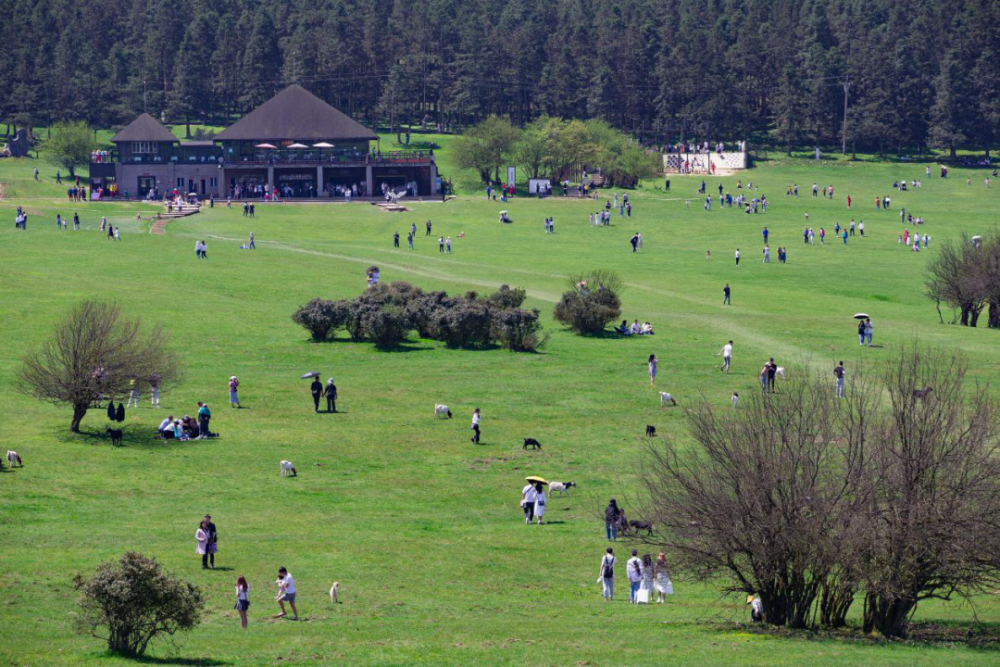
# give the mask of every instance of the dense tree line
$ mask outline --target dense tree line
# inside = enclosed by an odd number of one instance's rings
[[[461,128],[496,113],[522,125],[540,116],[602,119],[653,144],[682,139],[770,138],[783,146],[840,145],[846,123],[846,147],[883,152],[926,147],[991,149],[1000,137],[1000,0],[619,0],[488,1],[476,0],[320,0],[261,3],[244,0],[91,0],[10,0],[0,24],[0,119],[21,124],[80,119],[101,128],[121,124],[144,110],[174,122],[197,121],[223,124],[258,104],[281,87],[296,81],[368,125],[435,124]]]

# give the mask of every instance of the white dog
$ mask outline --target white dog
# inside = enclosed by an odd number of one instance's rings
[[[549,483],[549,490],[552,495],[558,493],[561,495],[568,494],[570,489],[577,486],[575,482],[567,482],[565,483],[554,481]]]
[[[785,367],[781,366],[778,366],[776,370],[776,376],[781,377],[783,380],[788,378],[786,376],[786,371]]]
[[[678,405],[678,402],[674,399],[670,393],[664,392],[660,392],[660,403],[661,407],[668,405]]]
[[[447,418],[452,418],[452,413],[447,405],[436,404],[435,406],[434,413],[436,417]]]
[[[332,586],[329,592],[330,598],[332,603],[339,603],[338,595],[339,587],[339,582],[335,581]]]
[[[283,459],[280,463],[281,476],[283,477],[289,475],[293,476],[297,476],[297,470],[291,462]]]
[[[8,465],[12,468],[16,466],[23,467],[23,461],[17,452],[12,450],[8,450],[6,454],[6,458]]]

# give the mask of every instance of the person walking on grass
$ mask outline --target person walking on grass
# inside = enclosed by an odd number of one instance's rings
[[[480,440],[480,430],[479,425],[481,417],[481,413],[480,408],[477,407],[473,414],[470,428],[474,431],[474,435],[470,440],[475,444],[479,444]]]
[[[239,382],[236,376],[231,376],[229,383],[229,401],[232,407],[237,408],[241,408],[238,396],[238,390]]]
[[[650,354],[648,361],[648,371],[650,379],[651,386],[655,385],[655,379],[657,374],[658,366],[658,362],[657,358],[654,354]]]
[[[407,237],[408,243],[408,249],[412,251],[413,249],[414,251],[414,236],[411,232]]]
[[[857,331],[859,338],[859,346],[864,346],[865,342],[866,334],[866,326],[864,320],[859,320]]]
[[[637,604],[637,594],[642,581],[642,563],[638,556],[638,550],[632,549],[632,556],[627,562],[626,568],[630,586],[630,603]]]
[[[426,223],[426,231],[425,236],[429,236],[431,235],[432,227],[432,223],[429,219]],[[414,226],[413,233],[414,235],[415,233],[415,228]]]
[[[324,395],[327,403],[327,413],[336,413],[336,400],[338,396],[337,388],[332,377],[330,377],[324,391]]]
[[[669,574],[664,552],[660,552],[653,566],[654,572],[654,588],[657,594],[657,603],[662,605],[665,601],[665,596],[673,594],[673,589]]]
[[[315,413],[319,413],[319,408],[320,400],[323,394],[323,386],[318,376],[313,378],[313,381],[310,386],[310,390],[314,405]]]
[[[248,248],[251,249],[255,250],[256,249],[255,242],[255,237],[253,232],[252,231],[249,233],[249,237]]]
[[[393,246],[394,248],[398,248],[400,247],[399,243],[399,239],[400,235],[399,235],[398,231],[394,233],[393,238]]]
[[[737,267],[739,266],[740,258],[740,251],[738,247],[735,252],[735,263]]]
[[[443,237],[439,237],[439,242],[438,240],[439,246],[439,251],[440,253],[444,253],[444,237],[442,236]]]
[[[616,561],[612,547],[608,547],[605,554],[602,559],[599,571],[599,579],[603,586],[603,596],[604,600],[609,601],[613,600],[614,586],[614,567]]]
[[[727,282],[724,287],[724,300],[723,305],[731,305],[731,288]]]
[[[130,408],[134,405],[138,409],[138,401],[139,391],[135,379],[129,379],[129,386],[130,388],[128,400],[126,404],[126,407]]]
[[[246,630],[248,625],[247,612],[250,606],[249,595],[249,586],[244,576],[240,575],[236,582],[236,603],[234,608],[238,611],[240,616],[242,629]]]
[[[733,341],[729,340],[727,344],[724,345],[718,356],[722,356],[723,360],[723,364],[720,370],[728,374],[730,373],[730,369],[733,346]]]
[[[535,492],[534,514],[537,526],[543,524],[543,518],[546,507],[546,495],[542,483],[536,483],[535,488]]]
[[[280,611],[274,618],[286,618],[285,601],[290,605],[293,615],[291,620],[296,621],[298,620],[297,608],[295,603],[296,595],[296,591],[294,579],[285,567],[280,567],[278,573],[278,596],[275,598],[279,605]]]
[[[866,318],[865,323],[865,328],[864,332],[867,346],[871,347],[872,345],[873,325],[870,319]],[[926,242],[925,245],[926,248]]]
[[[208,439],[210,434],[209,426],[211,417],[211,414],[208,406],[199,400],[198,404],[199,408],[198,412],[199,430],[199,439]]]
[[[158,384],[161,377],[157,374],[152,374],[149,379],[151,395],[151,406],[158,408],[160,407],[160,394]]]
[[[640,588],[647,592],[647,602],[652,600],[654,581],[654,564],[652,556],[647,553],[642,558],[642,579]]]
[[[521,506],[523,510],[526,525],[530,525],[534,517],[536,494],[534,483],[529,482],[522,490]]]
[[[770,358],[767,373],[768,387],[770,393],[775,393],[775,383],[778,366],[773,358]]]
[[[618,529],[622,513],[620,509],[617,505],[616,499],[611,498],[605,512],[606,532],[608,541],[617,541]]]
[[[207,535],[207,546],[206,553],[203,557],[203,566],[207,565],[214,570],[214,557],[218,550],[218,533],[215,525],[211,520],[211,516],[206,514],[203,519],[203,525]]]
[[[196,553],[201,554],[202,564],[202,569],[208,569],[208,545],[209,535],[207,525],[207,521],[203,519],[200,523],[195,535],[196,541]]]
[[[834,370],[834,374],[836,379],[836,395],[839,399],[844,397],[844,382],[845,372],[844,361],[841,360]]]

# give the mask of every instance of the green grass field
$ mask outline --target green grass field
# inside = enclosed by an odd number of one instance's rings
[[[733,391],[752,392],[762,363],[772,355],[792,373],[810,364],[827,373],[840,358],[850,365],[889,357],[912,339],[966,353],[976,379],[993,380],[999,367],[996,332],[942,325],[923,291],[924,267],[942,240],[997,226],[1000,190],[984,188],[983,173],[953,169],[948,180],[924,178],[922,165],[772,163],[744,173],[771,201],[767,215],[702,209],[695,192],[700,177],[673,178],[669,194],[653,185],[629,193],[634,214],[608,228],[588,228],[595,202],[521,199],[500,205],[470,192],[446,203],[411,204],[408,214],[385,214],[366,204],[261,205],[253,222],[222,206],[168,225],[162,236],[134,217],[156,209],[142,204],[67,204],[51,165],[27,159],[0,162],[7,200],[0,201],[0,430],[5,448],[19,450],[27,466],[0,474],[0,664],[35,666],[130,664],[105,653],[102,641],[72,633],[76,599],[70,579],[127,550],[140,550],[205,590],[208,607],[203,624],[188,636],[152,647],[150,662],[189,665],[662,665],[938,665],[997,664],[997,651],[951,645],[759,634],[747,628],[743,602],[674,572],[675,594],[665,606],[632,607],[620,579],[615,603],[603,604],[595,578],[606,543],[599,514],[610,497],[635,497],[646,423],[680,442],[689,442],[681,409],[660,409],[657,390],[670,391],[685,405],[702,399],[724,407]],[[40,403],[17,392],[13,375],[24,353],[43,341],[72,304],[86,298],[116,299],[130,313],[164,325],[185,362],[185,380],[163,394],[163,409],[130,409],[125,447],[113,449],[103,437],[69,435],[70,410]],[[552,338],[540,354],[451,350],[436,342],[413,339],[399,351],[384,352],[344,339],[314,345],[289,316],[310,297],[351,298],[365,288],[365,268],[379,265],[383,281],[406,280],[426,289],[489,291],[504,283],[525,287]],[[623,316],[655,324],[657,336],[628,339],[576,337],[550,317],[570,273],[593,268],[614,268],[627,280]],[[220,440],[165,444],[147,436],[166,413],[195,413],[198,399],[210,403]],[[530,473],[580,484],[570,497],[550,499],[547,526],[524,526],[518,503],[523,477]],[[922,603],[914,621],[966,627],[974,618],[997,633],[1000,604],[994,595],[970,603]],[[314,415],[302,372],[317,369],[338,379],[343,415]],[[283,564],[296,576],[301,623],[272,620],[275,571]],[[201,571],[193,537],[198,520],[209,511],[220,530],[219,570]],[[930,250],[914,255],[898,245],[900,205],[925,218]],[[240,573],[252,586],[249,634],[240,631],[231,591]],[[851,316],[861,310],[873,315],[876,347],[859,350]],[[867,238],[833,242],[832,227],[864,218]],[[727,339],[735,340],[734,374],[720,375],[715,355]],[[427,219],[454,243],[454,254],[442,255],[422,230]],[[828,229],[827,245],[804,246],[801,234],[806,210],[812,227]],[[227,407],[227,380],[240,375],[244,411]],[[470,444],[469,417],[476,406],[483,408],[483,444]],[[55,231],[54,217],[80,212],[83,231]],[[109,241],[97,231],[102,214],[124,231],[121,244]],[[925,187],[902,194],[890,191],[895,177],[923,178]],[[651,352],[661,359],[657,387],[650,388],[644,363]],[[812,182],[836,185],[835,201],[812,199]],[[17,203],[30,212],[28,233],[12,229]],[[103,431],[107,421],[95,410],[82,423],[91,435]],[[771,231],[772,264],[760,264],[763,226]],[[521,451],[521,439],[530,435],[545,444],[541,453]],[[331,605],[326,593],[334,579],[341,583],[342,605]],[[451,405],[455,420],[433,419],[434,403]],[[279,478],[279,460],[294,461],[299,477]],[[875,211],[874,196],[893,194],[893,211]],[[417,251],[405,250],[405,230],[418,224]],[[208,240],[208,261],[194,259],[195,240]],[[645,248],[633,255],[627,241],[638,230]],[[733,306],[722,307],[722,286],[733,286]],[[515,224],[497,225],[498,210],[509,209]],[[259,250],[238,249],[252,229]],[[777,246],[789,247],[789,264],[777,264]],[[555,235],[543,234],[545,216],[555,216]],[[801,188],[797,200],[783,194],[792,182]],[[397,229],[404,238],[402,250],[391,248]],[[742,267],[734,268],[734,248],[743,251]],[[735,194],[736,176],[722,181]]]

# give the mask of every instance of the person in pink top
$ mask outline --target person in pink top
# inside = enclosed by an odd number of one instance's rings
[[[237,408],[241,408],[238,396],[238,390],[239,382],[236,376],[231,376],[229,383],[229,398],[231,406]]]

